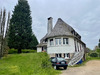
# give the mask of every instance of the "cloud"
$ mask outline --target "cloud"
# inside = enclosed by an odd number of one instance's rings
[[[28,0],[29,4],[31,8],[31,13],[33,24],[32,22],[32,27],[33,31],[37,37],[39,41],[46,33],[47,31],[47,18],[51,16],[52,18],[53,16],[53,24],[54,26],[56,22],[59,17],[63,19],[66,23],[70,25],[82,36],[82,40],[88,45],[86,46],[93,49],[95,45],[99,44],[98,43],[98,39],[100,38],[99,32],[100,34],[100,14],[99,16],[100,12],[100,0]],[[0,0],[0,9],[5,7],[8,10],[6,11],[11,11],[13,10],[15,5],[17,4],[17,0]]]

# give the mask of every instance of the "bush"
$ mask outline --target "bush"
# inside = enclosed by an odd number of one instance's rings
[[[96,53],[92,53],[91,52],[90,57],[98,57],[98,54]]]
[[[51,68],[51,64],[50,59],[47,53],[40,53],[44,55],[41,55],[45,57],[42,57],[41,67],[44,69],[45,68]]]
[[[22,53],[36,53],[36,50],[24,49],[22,49]]]
[[[17,54],[17,50],[15,49],[9,49],[8,52],[8,54]]]
[[[22,49],[22,53],[36,53],[36,50],[24,49]],[[17,54],[18,53],[17,49],[10,49],[8,52],[8,54]]]

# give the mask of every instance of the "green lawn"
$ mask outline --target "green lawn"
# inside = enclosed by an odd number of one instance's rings
[[[49,58],[47,54],[45,53],[26,53],[22,54],[10,54],[6,57],[4,57],[1,59],[0,60],[0,75],[58,75],[60,72],[56,70],[53,69],[50,62],[49,63]]]

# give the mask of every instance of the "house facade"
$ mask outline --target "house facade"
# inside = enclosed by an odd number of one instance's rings
[[[38,45],[37,46],[37,52],[47,52],[50,56],[51,57],[63,57],[67,60],[71,60],[75,54],[76,53],[83,51],[85,52],[86,46],[86,44],[85,43],[81,41],[81,37],[71,26],[66,23],[60,18],[58,18],[58,19],[54,27],[54,29],[52,23],[53,18],[51,17],[48,18],[47,34],[40,40],[40,44]],[[83,57],[85,57],[84,55]]]

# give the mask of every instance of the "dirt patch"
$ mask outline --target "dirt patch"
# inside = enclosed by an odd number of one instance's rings
[[[92,60],[88,62],[87,62],[85,66],[77,67],[68,67],[68,69],[67,70],[63,70],[62,72],[63,73],[59,75],[100,75],[100,60]]]

